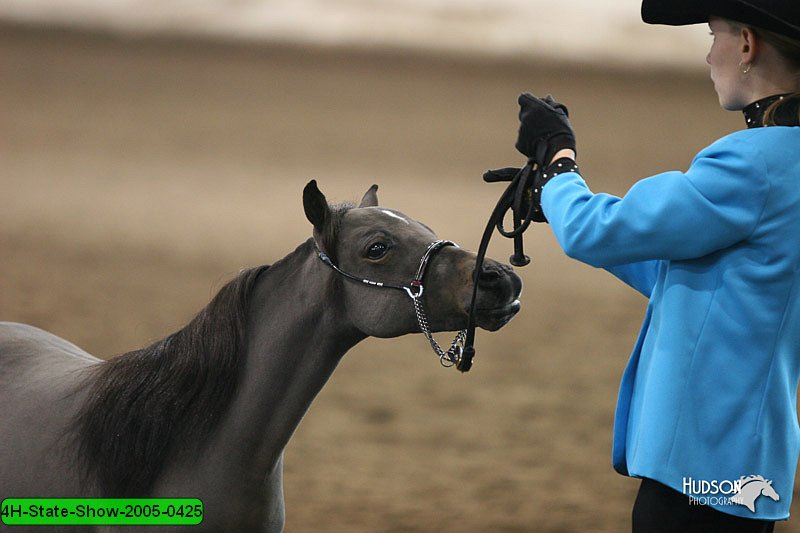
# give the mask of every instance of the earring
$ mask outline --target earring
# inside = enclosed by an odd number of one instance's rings
[[[739,64],[739,66],[738,64],[741,73],[746,75],[747,74],[748,74],[750,70],[752,65],[750,63],[744,64],[741,60]]]

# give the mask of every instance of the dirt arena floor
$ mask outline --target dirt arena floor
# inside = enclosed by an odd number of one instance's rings
[[[697,150],[742,124],[739,116],[720,111],[708,76],[505,61],[495,62],[379,52],[334,51],[115,37],[2,27],[0,36],[0,319],[30,323],[59,334],[101,357],[110,357],[153,341],[184,325],[240,267],[275,262],[311,234],[301,206],[301,188],[313,177],[332,201],[357,200],[372,183],[379,183],[381,202],[429,224],[441,235],[474,250],[501,187],[480,181],[484,169],[521,163],[514,149],[518,92],[552,93],[569,105],[578,137],[581,168],[593,188],[622,195],[636,179],[664,170],[686,168]],[[306,416],[286,451],[287,532],[625,532],[637,483],[614,473],[610,464],[612,419],[618,383],[645,308],[645,300],[607,274],[564,258],[546,226],[537,226],[525,236],[534,263],[518,271],[525,282],[522,313],[500,333],[478,333],[476,364],[468,375],[441,368],[421,336],[365,341],[349,353]],[[491,255],[506,261],[512,243],[495,237]],[[777,531],[800,531],[799,517]]]

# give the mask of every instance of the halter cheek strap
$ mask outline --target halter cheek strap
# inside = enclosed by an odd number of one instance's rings
[[[419,267],[413,280],[405,284],[375,281],[353,275],[340,269],[319,247],[315,240],[314,244],[318,256],[322,262],[330,267],[336,272],[348,279],[375,287],[382,287],[403,290],[412,300],[420,329],[430,343],[432,348],[439,357],[440,363],[446,367],[458,365],[462,357],[464,342],[467,336],[467,330],[459,331],[448,350],[444,350],[433,337],[421,299],[424,291],[423,278],[430,260],[435,253],[444,247],[449,246],[459,247],[452,241],[446,240],[436,240],[429,245],[420,260]]]

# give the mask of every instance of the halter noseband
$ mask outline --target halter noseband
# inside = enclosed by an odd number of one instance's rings
[[[419,267],[413,280],[406,284],[402,284],[374,281],[356,276],[342,270],[321,250],[315,240],[314,244],[317,254],[321,261],[339,274],[351,280],[372,286],[403,290],[412,299],[420,329],[430,343],[433,350],[438,355],[441,365],[447,367],[459,365],[462,357],[464,342],[467,336],[467,330],[460,330],[446,352],[433,338],[421,299],[424,291],[423,278],[430,260],[435,253],[447,246],[459,247],[453,241],[445,240],[436,240],[429,245],[420,260]]]

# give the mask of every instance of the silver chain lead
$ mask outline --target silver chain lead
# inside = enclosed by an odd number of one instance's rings
[[[467,332],[466,330],[460,330],[452,342],[449,349],[445,351],[432,336],[427,318],[420,297],[412,297],[418,322],[422,332],[428,340],[432,348],[439,358],[440,363],[443,367],[448,368],[456,365],[460,361]]]

